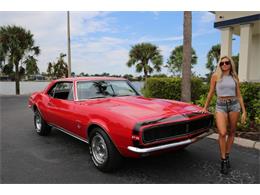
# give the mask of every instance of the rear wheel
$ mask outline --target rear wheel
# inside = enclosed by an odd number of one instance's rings
[[[51,125],[50,127],[42,117],[39,111],[36,109],[34,113],[34,123],[35,129],[38,134],[42,136],[44,136],[48,135],[51,131]]]
[[[100,128],[94,128],[90,134],[90,144],[89,142],[90,153],[92,160],[95,166],[100,170],[104,172],[109,172],[113,171],[120,166],[120,165],[122,161],[122,157],[115,147],[114,145],[106,133]]]

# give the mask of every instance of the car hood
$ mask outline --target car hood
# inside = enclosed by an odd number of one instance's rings
[[[149,98],[145,98],[141,96],[126,96],[124,97],[115,97],[93,100],[89,100],[82,102],[82,104],[101,109],[104,109],[110,112],[116,113],[124,116],[134,118],[138,120],[138,121],[143,120],[147,120],[157,118],[169,117],[175,115],[181,115],[185,114],[199,111],[201,108],[195,105],[177,101],[162,99]]]

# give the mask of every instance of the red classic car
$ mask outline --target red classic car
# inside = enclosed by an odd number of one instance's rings
[[[210,134],[213,119],[213,115],[209,113],[200,113],[201,107],[191,104],[178,101],[162,99],[148,98],[143,97],[133,86],[128,80],[122,78],[102,77],[82,77],[78,78],[69,78],[52,81],[42,92],[37,92],[31,95],[29,99],[29,107],[34,111],[34,123],[37,134],[44,136],[48,135],[53,127],[78,139],[89,144],[90,152],[93,161],[96,167],[102,171],[110,171],[115,169],[121,162],[123,157],[140,157],[174,149],[182,148]]]

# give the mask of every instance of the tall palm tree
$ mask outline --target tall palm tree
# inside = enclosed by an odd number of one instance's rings
[[[167,61],[167,64],[164,66],[166,67],[170,70],[169,71],[173,73],[173,74],[177,73],[181,73],[182,72],[183,62],[183,45],[179,45],[181,46],[178,46],[173,49],[169,58]],[[192,48],[191,64],[192,68],[194,64],[197,64],[197,58],[198,58],[194,49]]]
[[[2,70],[3,67],[5,63],[5,56],[2,46],[2,43],[1,45],[2,41],[0,40],[0,69]]]
[[[209,79],[215,70],[219,59],[220,59],[220,52],[221,48],[220,44],[215,44],[217,45],[213,45],[207,55],[207,61],[206,68],[209,69],[210,73],[208,74],[207,75],[208,79]]]
[[[57,64],[56,62],[53,66],[53,72],[54,76],[58,77],[56,78],[68,77],[68,66],[66,62],[64,61],[64,57],[66,57],[66,54],[60,53],[59,60],[58,58]]]
[[[49,62],[48,64],[47,71],[46,71],[48,75],[48,77],[52,78],[53,76],[53,71],[54,73],[53,69],[53,65],[54,63]]]
[[[183,54],[184,54],[183,58],[182,77],[182,88],[181,97],[182,101],[189,102],[191,101],[191,44],[192,38],[191,34],[192,28],[192,15],[190,11],[184,11],[184,21],[183,30],[184,38],[183,43]]]
[[[129,67],[136,66],[136,72],[144,72],[144,77],[147,78],[148,74],[152,73],[154,70],[154,69],[159,72],[161,70],[161,66],[163,63],[163,58],[161,54],[160,55],[160,51],[157,46],[154,45],[150,43],[141,43],[133,46],[129,53],[129,59],[127,63],[128,68]],[[152,64],[153,66],[153,67],[151,66]]]
[[[0,37],[1,45],[3,52],[4,56],[9,59],[8,60],[9,64],[10,64],[15,67],[15,76],[16,90],[16,94],[20,94],[20,87],[19,83],[20,79],[20,75],[19,73],[21,69],[20,67],[22,64],[22,60],[27,54],[32,53],[37,56],[40,52],[40,49],[34,45],[34,43],[33,34],[25,29],[21,27],[7,25],[9,26],[1,26],[0,29]]]
[[[232,56],[232,58],[235,64],[236,72],[238,75],[239,63],[239,53],[236,55]]]
[[[35,57],[30,55],[25,59],[24,63],[26,66],[26,74],[29,75],[37,74],[39,73],[39,69],[37,65],[37,60],[38,59],[34,58]]]

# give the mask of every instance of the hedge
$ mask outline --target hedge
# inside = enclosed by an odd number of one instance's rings
[[[177,77],[171,78],[155,78],[151,77],[146,79],[143,90],[142,91],[145,97],[161,98],[165,99],[169,99],[180,100],[181,98],[181,78]],[[202,79],[196,78],[198,77],[193,77],[191,81],[191,99],[193,102],[201,97],[199,96],[208,92],[208,85],[203,83]]]

